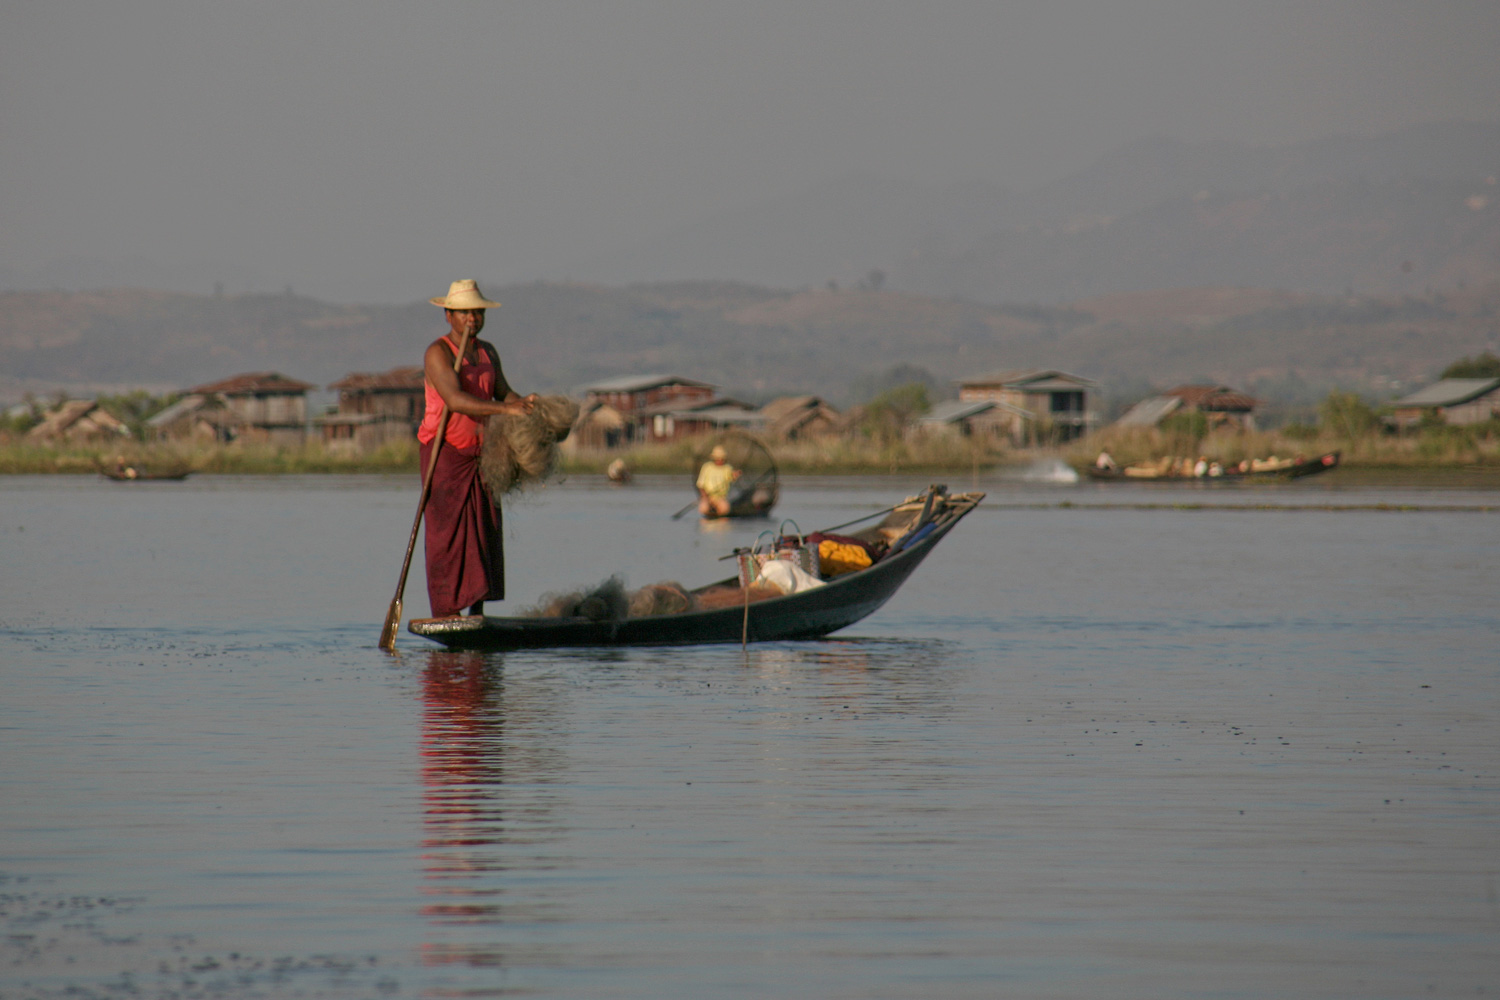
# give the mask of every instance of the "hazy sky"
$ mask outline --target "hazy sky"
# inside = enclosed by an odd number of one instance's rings
[[[256,282],[334,301],[402,301],[443,292],[450,277],[473,276],[491,284],[566,276],[567,263],[723,208],[757,202],[857,171],[933,183],[980,178],[1026,187],[1078,170],[1109,149],[1148,134],[1280,144],[1336,133],[1373,133],[1435,118],[1495,121],[1500,100],[1500,4],[1497,0],[1085,0],[902,2],[655,0],[502,2],[76,0],[13,0],[0,7],[0,268],[35,274],[55,258],[141,258],[197,282],[218,273],[232,293]]]

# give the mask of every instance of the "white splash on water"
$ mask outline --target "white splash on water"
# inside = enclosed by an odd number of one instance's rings
[[[1071,484],[1079,481],[1078,473],[1063,461],[1055,458],[1036,459],[1028,465],[1015,470],[1009,478],[1030,482]]]

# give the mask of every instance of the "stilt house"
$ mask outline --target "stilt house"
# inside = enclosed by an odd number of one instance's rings
[[[245,374],[190,389],[189,395],[218,398],[239,423],[234,436],[285,446],[300,446],[305,442],[307,426],[306,392],[316,386],[274,372]]]
[[[996,401],[1008,408],[1004,415],[1008,433],[1016,444],[1060,443],[1083,436],[1092,428],[1095,418],[1088,406],[1087,393],[1098,386],[1094,381],[1059,370],[1043,369],[1023,369],[958,380],[960,402]]]
[[[327,387],[339,393],[336,411],[313,420],[327,446],[367,453],[393,440],[412,440],[425,412],[425,387],[422,367],[399,367],[383,373],[352,373]]]

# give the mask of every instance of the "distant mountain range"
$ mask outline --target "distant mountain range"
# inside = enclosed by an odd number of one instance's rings
[[[1328,180],[1287,192],[1213,194],[1209,190],[1164,201],[1128,214],[1080,219],[1067,226],[1020,228],[997,232],[960,251],[937,249],[911,255],[895,269],[893,285],[910,290],[990,301],[1052,301],[1155,288],[1237,285],[1332,294],[1412,294],[1484,283],[1500,276],[1500,191],[1488,180],[1453,181],[1419,178],[1373,182],[1360,179]]]
[[[1148,138],[1124,146],[1080,172],[1023,193],[994,182],[932,187],[862,175],[829,182],[796,195],[730,211],[566,265],[558,273],[604,282],[731,279],[778,287],[850,286],[882,271],[888,288],[991,302],[1055,302],[1119,292],[1226,284],[1337,294],[1409,294],[1500,277],[1500,124],[1433,123],[1374,137],[1336,137],[1277,147]]]
[[[1144,138],[1112,151],[1083,170],[1035,188],[1018,191],[999,177],[946,186],[883,178],[876,163],[869,173],[832,180],[780,198],[721,211],[663,232],[641,233],[575,258],[537,262],[546,279],[613,285],[683,281],[731,281],[787,290],[878,283],[882,288],[993,303],[1053,303],[1122,292],[1213,285],[1269,287],[1331,295],[1417,294],[1486,282],[1500,274],[1500,123],[1437,122],[1382,135],[1332,137],[1282,146]],[[25,273],[0,268],[0,290],[126,287],[205,291],[216,286],[281,291],[265,275],[224,260],[197,259],[174,271],[143,257],[108,260],[77,258],[42,264]]]
[[[485,336],[499,345],[510,381],[525,391],[575,392],[593,381],[617,375],[668,372],[704,379],[749,402],[793,392],[815,393],[843,405],[897,373],[929,373],[936,384],[1000,369],[1055,366],[1098,380],[1105,401],[1127,401],[1180,382],[1216,380],[1275,399],[1307,402],[1335,384],[1386,396],[1428,380],[1451,361],[1487,350],[1500,352],[1500,280],[1486,285],[1421,296],[1351,297],[1225,287],[1115,294],[1055,307],[1002,306],[873,289],[787,291],[727,283],[691,282],[626,287],[537,283],[488,290],[505,305],[490,311]],[[343,306],[291,295],[215,297],[125,290],[87,293],[19,292],[0,294],[0,401],[63,389],[76,396],[135,387],[178,389],[244,372],[274,371],[323,385],[354,371],[373,372],[418,363],[426,344],[445,329],[440,311],[425,303],[402,306]]]

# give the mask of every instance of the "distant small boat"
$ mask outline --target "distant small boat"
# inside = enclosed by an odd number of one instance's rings
[[[100,472],[105,478],[122,482],[153,481],[179,481],[188,477],[193,471],[189,468],[150,469],[128,465],[119,465],[112,467],[101,467]]]
[[[1283,479],[1295,479],[1327,471],[1339,465],[1340,453],[1336,451],[1308,459],[1267,460],[1254,462],[1242,471],[1239,467],[1224,468],[1220,473],[1201,476],[1167,465],[1156,466],[1148,465],[1106,469],[1091,465],[1086,471],[1090,478],[1099,481],[1121,482],[1144,481],[1177,481],[1200,482]]]
[[[712,442],[727,448],[729,464],[740,472],[740,476],[731,487],[728,497],[729,509],[726,514],[709,513],[700,515],[705,521],[722,517],[735,518],[767,517],[779,498],[779,475],[775,461],[769,449],[759,439],[740,431],[730,431]],[[709,456],[705,452],[699,463]]]
[[[774,469],[762,474],[743,486],[737,485],[732,488],[729,498],[729,511],[725,516],[712,513],[700,515],[705,520],[713,520],[719,517],[740,518],[766,517],[779,498],[779,486]]]

